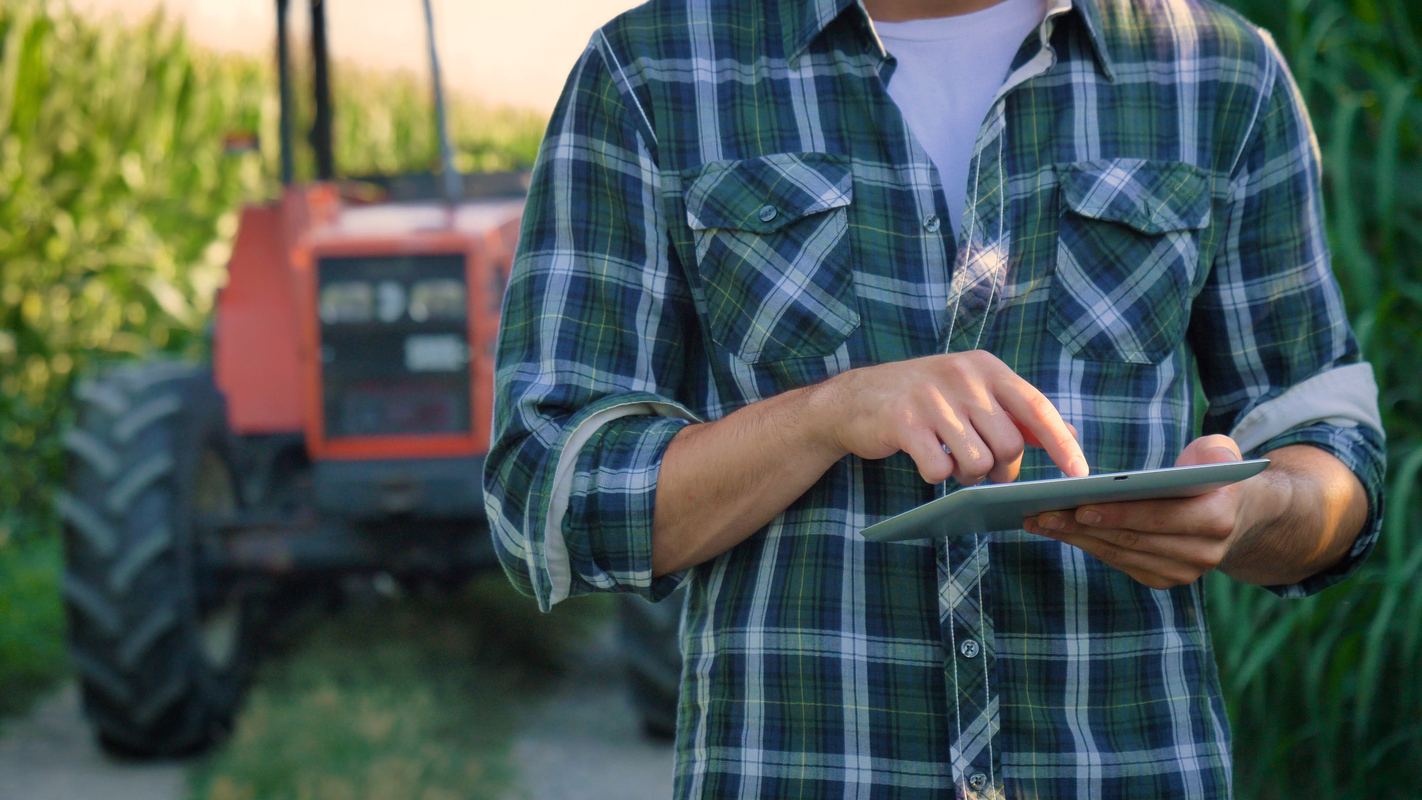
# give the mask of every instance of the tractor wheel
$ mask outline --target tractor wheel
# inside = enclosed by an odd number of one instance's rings
[[[253,664],[255,645],[253,604],[205,566],[213,547],[202,532],[214,521],[237,512],[240,494],[233,468],[223,402],[208,368],[169,363],[153,363],[117,369],[78,386],[79,422],[64,438],[71,457],[68,490],[57,495],[57,506],[64,523],[67,565],[62,585],[68,612],[71,657],[81,682],[84,705],[102,746],[113,754],[136,758],[169,757],[197,752],[220,740],[228,732]]]
[[[652,739],[669,741],[675,738],[677,709],[682,662],[678,639],[678,626],[685,593],[683,588],[656,605],[631,595],[620,596],[622,650],[624,655],[628,685],[633,705],[640,719],[644,734]]]

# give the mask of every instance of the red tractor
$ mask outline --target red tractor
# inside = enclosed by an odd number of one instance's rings
[[[428,2],[425,6],[444,168],[441,173],[335,181],[324,2],[311,0],[316,182],[293,183],[291,88],[286,27],[289,0],[277,0],[283,193],[279,200],[243,209],[227,281],[216,302],[210,365],[152,362],[121,366],[78,384],[79,422],[65,437],[72,459],[69,487],[56,501],[66,530],[67,568],[63,584],[70,620],[71,651],[88,714],[104,747],[130,756],[166,756],[197,751],[219,740],[229,728],[257,656],[263,601],[277,584],[361,574],[452,584],[496,563],[483,509],[482,472],[492,417],[493,359],[504,284],[508,277],[527,185],[525,175],[460,176],[451,169]],[[675,609],[628,604],[623,612],[633,690],[649,732],[669,733],[680,661],[667,630],[675,625]]]

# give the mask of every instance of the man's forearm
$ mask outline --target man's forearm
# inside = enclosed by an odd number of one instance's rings
[[[784,393],[741,409],[720,420],[686,427],[675,436],[666,449],[658,481],[653,526],[653,574],[659,576],[693,566],[730,549],[769,522],[808,490],[845,452],[825,443],[815,423],[818,386]]]
[[[1258,585],[1283,585],[1296,583],[1337,563],[1346,555],[1359,534],[1367,516],[1368,500],[1361,482],[1341,461],[1323,450],[1305,445],[1293,445],[1267,453],[1272,462],[1245,499],[1246,520],[1219,569],[1237,580]]]
[[[1067,474],[1086,475],[1089,468],[1072,431],[1048,399],[989,353],[977,351],[933,356],[850,370],[814,386],[794,390],[747,406],[721,420],[687,427],[673,437],[662,460],[653,519],[653,573],[658,576],[698,564],[735,546],[787,508],[846,453],[877,460],[904,451],[913,458],[925,482],[938,483],[951,476],[968,486],[988,477],[996,481],[1015,481],[1025,445],[1042,446]]]

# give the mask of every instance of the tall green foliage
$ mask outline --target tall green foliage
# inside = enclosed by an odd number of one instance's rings
[[[90,24],[69,13],[49,13],[41,4],[20,2],[0,5],[0,447],[0,525],[14,537],[27,532],[53,532],[46,491],[55,478],[59,452],[55,431],[64,412],[64,390],[73,374],[94,357],[190,347],[202,326],[225,265],[224,240],[234,232],[236,204],[266,188],[264,164],[258,155],[230,156],[224,152],[223,130],[261,127],[268,88],[263,70],[248,61],[215,59],[192,51],[183,36],[156,20],[136,30]]]
[[[137,29],[51,9],[40,1],[0,2],[0,449],[0,544],[23,535],[54,532],[46,491],[58,477],[60,450],[57,438],[70,379],[95,359],[161,350],[189,351],[202,347],[201,333],[224,273],[241,202],[273,196],[276,189],[278,105],[270,59],[219,55],[191,46],[180,29],[157,16]],[[438,160],[428,89],[411,75],[370,73],[338,64],[335,74],[337,168],[349,174],[433,168]],[[496,108],[456,96],[451,107],[457,166],[467,171],[511,169],[532,164],[545,120],[535,112]],[[224,141],[235,132],[257,133],[261,150],[228,152]],[[310,175],[310,153],[298,149],[300,172]]]
[[[1281,601],[1262,591],[1212,575],[1209,587],[1217,653],[1235,730],[1238,789],[1246,798],[1403,798],[1422,794],[1422,556],[1422,538],[1413,521],[1419,512],[1418,477],[1422,462],[1422,254],[1422,11],[1406,0],[1229,0],[1230,4],[1270,30],[1289,61],[1309,105],[1322,150],[1329,235],[1335,269],[1364,352],[1377,371],[1391,459],[1384,534],[1373,556],[1348,583],[1305,601]]]
[[[53,670],[61,634],[53,542],[58,530],[48,496],[62,476],[62,430],[71,380],[97,361],[163,351],[194,354],[204,346],[202,333],[218,286],[222,283],[241,204],[276,196],[278,103],[271,59],[217,55],[191,45],[178,27],[156,17],[136,28],[55,9],[40,0],[0,0],[0,630],[0,708],[9,689]],[[428,91],[414,76],[371,73],[337,64],[335,79],[337,166],[344,173],[429,169],[437,163]],[[491,107],[457,96],[450,103],[458,167],[468,170],[509,169],[531,165],[545,121],[536,113]],[[228,134],[257,133],[260,149],[227,150]],[[298,162],[304,175],[311,174],[308,152]]]

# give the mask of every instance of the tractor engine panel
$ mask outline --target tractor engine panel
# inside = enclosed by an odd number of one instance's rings
[[[466,434],[472,429],[468,309],[464,255],[454,253],[373,257],[329,257],[320,259],[317,268],[324,431],[327,438],[432,434]]]

